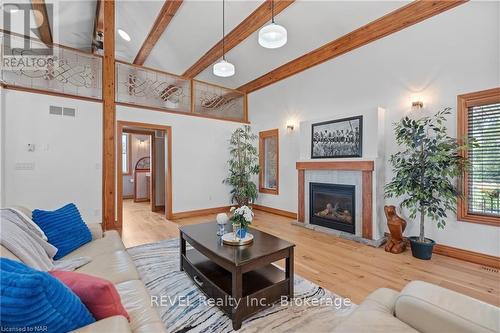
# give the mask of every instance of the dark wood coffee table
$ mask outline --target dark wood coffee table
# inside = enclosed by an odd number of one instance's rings
[[[293,285],[294,270],[293,259],[295,245],[279,238],[249,227],[249,232],[253,234],[254,240],[252,244],[244,246],[233,246],[223,244],[221,238],[216,235],[217,227],[215,222],[190,225],[180,227],[180,269],[185,271],[208,297],[216,301],[216,305],[231,318],[233,329],[238,330],[241,326],[242,321],[254,313],[280,300],[282,296],[293,298]],[[286,259],[286,267],[285,272],[271,264],[281,259]],[[194,248],[186,251],[186,242]]]

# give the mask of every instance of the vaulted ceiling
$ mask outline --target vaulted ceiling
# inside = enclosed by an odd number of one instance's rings
[[[253,12],[256,18],[260,10],[269,10],[263,0],[226,0],[226,35],[247,18],[246,27],[254,25],[254,29],[246,29],[246,38],[240,42],[237,40],[232,44],[237,45],[226,53],[226,58],[236,66],[236,74],[228,79],[213,76],[211,64],[218,60],[218,55],[207,57],[206,53],[220,41],[222,36],[222,0],[185,0],[173,5],[167,3],[175,0],[142,1],[138,0],[116,0],[116,28],[124,29],[132,38],[128,42],[116,35],[116,58],[131,63],[138,60],[147,66],[175,74],[192,76],[193,72],[197,79],[233,88],[239,87],[282,65],[332,41],[409,3],[411,1],[335,1],[291,0],[277,9],[276,22],[286,27],[288,31],[288,42],[284,47],[277,49],[264,49],[257,43],[258,29],[255,19],[247,19]],[[50,25],[53,42],[87,51],[91,51],[98,1],[46,0],[46,4],[53,5],[54,14],[50,20]],[[16,20],[14,15],[11,31],[23,33],[23,27],[21,17]],[[16,0],[11,2],[29,4],[38,0]],[[206,68],[207,58],[210,63]],[[261,21],[269,22],[261,17]],[[147,39],[149,44],[143,45]]]

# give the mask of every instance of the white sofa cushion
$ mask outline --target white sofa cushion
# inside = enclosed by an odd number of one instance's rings
[[[125,249],[118,232],[114,231],[106,231],[101,238],[96,239],[91,242],[84,245],[72,252],[65,256],[63,259],[80,257],[85,256],[93,258],[100,255],[107,253],[111,253],[117,251],[124,251]]]
[[[492,305],[483,302],[462,294],[428,283],[421,281],[412,281],[401,292],[397,298],[395,304],[395,314],[397,318],[423,333],[443,332],[466,333],[486,333],[499,332],[500,318],[500,309]]]
[[[145,327],[147,325],[158,325],[163,328],[163,324],[156,309],[152,306],[151,297],[144,285],[140,280],[132,280],[115,285],[116,288],[120,296],[122,304],[127,311],[130,317],[130,325],[133,331],[136,332],[140,330],[146,332]],[[155,332],[161,332],[161,330],[155,330]]]
[[[94,323],[78,329],[71,332],[74,333],[95,333],[99,332],[114,333],[132,333],[130,326],[126,318],[122,316],[113,316],[94,322]]]
[[[109,280],[114,284],[116,284],[127,281],[141,279],[131,258],[126,251],[116,251],[114,252],[106,253],[93,257],[91,262],[77,269],[76,272],[84,273]]]
[[[394,303],[399,293],[391,289],[384,288],[380,288],[371,293],[354,311],[351,315],[334,328],[333,332],[338,333],[362,333],[360,332],[379,333],[395,332],[402,333],[417,333],[416,330],[394,317]]]

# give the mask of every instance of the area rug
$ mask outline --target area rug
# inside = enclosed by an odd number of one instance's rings
[[[128,252],[136,265],[141,277],[152,297],[152,302],[158,310],[168,332],[233,332],[231,320],[220,310],[214,305],[208,302],[204,293],[200,291],[187,274],[179,270],[179,239],[173,239],[129,248]],[[346,300],[295,274],[294,284],[295,296],[293,302],[285,304],[280,302],[254,315],[243,322],[240,332],[329,332],[356,307]]]

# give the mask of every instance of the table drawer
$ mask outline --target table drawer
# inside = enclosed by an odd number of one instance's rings
[[[201,272],[196,267],[186,256],[182,256],[184,270],[190,277],[198,288],[204,292],[207,297],[215,300],[219,308],[229,315],[232,313],[231,306],[231,295],[227,294]]]

